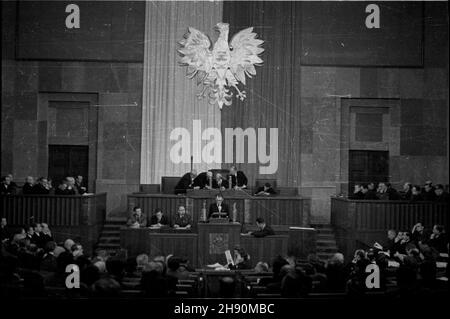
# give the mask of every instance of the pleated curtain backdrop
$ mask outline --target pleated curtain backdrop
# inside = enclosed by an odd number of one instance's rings
[[[202,130],[209,127],[221,128],[221,114],[219,108],[208,104],[207,100],[199,100],[196,96],[198,89],[195,80],[191,80],[186,77],[186,68],[178,65],[179,59],[177,51],[178,46],[177,42],[182,39],[189,26],[193,27],[209,35],[214,43],[218,35],[213,29],[214,25],[222,21],[222,2],[175,2],[147,1],[146,8],[143,95],[141,165],[140,183],[145,184],[160,183],[162,176],[179,176],[190,170],[190,163],[174,164],[170,158],[170,150],[176,141],[170,141],[170,132],[179,126],[188,129],[192,133],[193,120],[201,120]],[[203,171],[209,168],[219,168],[220,164],[210,164],[200,163],[193,166],[199,171]]]

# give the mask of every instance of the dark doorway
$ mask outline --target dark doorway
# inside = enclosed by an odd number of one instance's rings
[[[53,187],[57,187],[64,178],[68,176],[82,175],[84,178],[84,184],[88,186],[88,162],[89,146],[57,145],[49,145],[48,177],[53,179]]]
[[[349,155],[349,193],[352,193],[354,185],[358,183],[368,183],[372,182],[376,183],[389,181],[389,151],[376,151],[354,150],[350,150]]]

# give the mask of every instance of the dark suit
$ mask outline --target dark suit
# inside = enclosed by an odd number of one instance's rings
[[[378,198],[376,192],[372,190],[367,191],[364,195],[364,200],[378,200]]]
[[[237,171],[235,176],[230,174],[229,176],[231,176],[232,180],[232,187],[238,186],[239,187],[246,186],[248,182],[248,180],[244,173],[241,171]]]
[[[43,258],[41,262],[40,269],[41,271],[56,272],[57,270],[57,259],[53,254],[47,253]]]
[[[78,194],[83,195],[85,192],[86,194],[86,189],[82,189],[82,187],[84,187],[83,185],[79,184],[76,183],[74,186],[74,187],[78,193]]]
[[[33,194],[49,194],[49,190],[46,188],[41,184],[38,184],[33,187]]]
[[[214,189],[218,189],[222,187],[225,187],[223,188],[228,189],[229,185],[228,181],[224,179],[222,179],[220,185],[219,182],[215,179],[214,179],[212,184]]]
[[[76,195],[78,194],[75,188],[67,189],[69,188],[67,188],[63,190],[59,188],[57,188],[55,192],[55,195]]]
[[[175,187],[175,194],[186,193],[186,190],[189,189],[193,188],[193,181],[190,172],[183,175]]]
[[[157,220],[157,216],[156,215],[152,215],[150,221],[150,225],[154,225],[159,223],[163,225],[167,225],[169,224],[166,216],[162,215],[161,220],[159,221]]]
[[[217,213],[219,212],[219,207],[218,209],[217,203],[214,203],[210,205],[209,210],[208,218],[209,218],[213,215],[211,214]],[[220,212],[223,213],[221,214],[226,213],[226,216],[220,216],[223,217],[229,217],[229,208],[227,204],[223,203],[221,205],[221,210]]]
[[[424,190],[422,193],[423,200],[426,201],[434,201],[436,199],[436,195],[434,191],[434,189],[432,189],[429,191],[428,192]]]
[[[11,184],[8,185],[4,183],[1,183],[0,188],[0,194],[14,194],[15,192],[15,187]]]
[[[275,235],[275,233],[272,228],[268,225],[267,225],[261,230],[255,231],[251,233],[252,236],[257,237],[264,237],[272,235]]]
[[[202,189],[210,185],[210,182],[207,176],[207,172],[202,172],[194,179],[194,183],[193,186],[195,187],[199,187]],[[211,181],[211,185],[213,184]]]
[[[275,190],[271,187],[270,187],[266,190],[264,190],[264,186],[260,187],[259,187],[255,193],[255,195],[256,195],[261,192],[265,192],[270,194],[273,195],[277,194]]]
[[[25,183],[23,187],[22,188],[22,193],[25,194],[33,194],[34,192],[34,185],[28,184],[30,183]]]
[[[449,200],[449,193],[445,192],[443,193],[441,194],[443,195],[436,195],[436,201],[439,202],[447,202],[448,204]]]
[[[40,248],[44,248],[44,247],[46,243],[46,237],[41,233],[39,233],[35,232],[31,238],[31,242]]]

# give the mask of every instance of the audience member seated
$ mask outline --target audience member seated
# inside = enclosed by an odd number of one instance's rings
[[[168,297],[170,293],[169,284],[168,280],[163,273],[164,269],[160,262],[151,261],[147,266],[142,275],[141,281],[141,285],[144,296],[148,298],[163,298]]]
[[[79,175],[77,175],[75,179],[75,182],[74,187],[79,195],[82,195],[86,193],[87,192],[87,188],[84,186],[83,181],[83,176]]]
[[[50,229],[47,223],[41,223],[42,230],[42,234],[44,237],[45,242],[53,241],[54,240]]]
[[[26,195],[35,193],[34,192],[34,186],[35,188],[34,179],[32,176],[27,176],[25,180],[25,183],[22,188],[22,194]]]
[[[331,291],[335,292],[336,291],[344,291],[345,289],[348,276],[348,271],[344,263],[344,256],[340,253],[336,253],[331,257],[326,266],[325,272],[327,279],[327,288]]]
[[[305,271],[300,267],[295,267],[289,270],[282,280],[281,285],[281,296],[287,298],[294,298],[305,297],[311,292],[312,288],[312,280],[310,276],[306,275]]]
[[[235,189],[243,189],[247,188],[248,180],[244,173],[241,171],[237,170],[236,166],[234,165],[230,167],[229,172],[229,177],[231,177],[232,188]]]
[[[413,243],[417,245],[422,244],[426,244],[429,238],[429,233],[428,235],[426,231],[422,223],[419,222],[413,226],[411,233],[411,238]]]
[[[397,191],[392,187],[390,183],[380,182],[378,188],[378,196],[380,200],[396,200],[400,199],[400,197]]]
[[[63,182],[59,186],[56,190],[55,193],[57,195],[78,195],[77,191],[75,187],[75,179],[72,177],[66,177]]]
[[[424,201],[434,201],[436,197],[435,190],[434,186],[433,186],[431,181],[427,181],[424,185],[422,192],[422,196]]]
[[[208,172],[203,172],[198,175],[194,180],[194,189],[212,189],[213,187],[213,182],[214,178],[213,177],[213,173],[210,171],[206,171]]]
[[[361,185],[357,184],[355,184],[353,193],[350,198],[356,200],[360,200],[364,199],[365,196],[362,190],[362,189]]]
[[[8,227],[6,218],[2,217],[0,223],[0,242],[2,242],[6,240],[9,240],[11,236],[11,233],[9,227]]]
[[[104,299],[117,298],[121,296],[121,287],[119,283],[115,280],[112,278],[102,278],[98,280],[92,285],[92,294],[93,298]]]
[[[44,251],[45,253],[42,258],[40,269],[43,271],[52,272],[56,272],[57,270],[57,260],[55,256],[54,252],[57,246],[55,242],[54,241],[50,241],[45,244]]]
[[[156,209],[155,209],[154,213],[151,217],[150,222],[150,226],[153,227],[161,227],[168,226],[169,224],[166,216],[164,216],[162,210],[158,208]]]
[[[33,229],[33,234],[31,238],[31,243],[35,244],[38,248],[44,248],[44,247],[46,243],[46,238],[43,234],[42,231],[42,227],[40,223],[37,223],[32,225]]]
[[[403,190],[401,194],[401,199],[404,200],[411,200],[412,194],[412,184],[407,182],[408,183],[404,183],[403,188]]]
[[[450,199],[449,197],[449,193],[445,191],[443,185],[441,184],[437,184],[435,188],[435,196],[436,194],[435,200],[438,202],[449,203]]]
[[[46,178],[44,177],[40,177],[38,180],[37,184],[33,187],[33,194],[38,194],[42,195],[49,194],[50,190],[48,187],[48,182]]]
[[[2,177],[0,187],[0,194],[5,195],[10,194],[8,195],[15,194],[16,190],[16,189],[13,185],[10,177],[8,175]]]
[[[194,188],[194,180],[197,176],[197,172],[194,170],[183,175],[175,187],[175,194],[181,194],[186,193],[187,188],[188,189],[192,189]],[[195,186],[196,188],[200,188],[196,186]]]
[[[363,195],[363,198],[361,199],[368,200],[378,200],[378,198],[375,191],[374,190],[370,190],[368,185],[365,184],[361,186],[361,191]]]
[[[277,192],[273,189],[271,184],[270,183],[266,183],[261,187],[259,187],[256,191],[254,195],[257,196],[266,196],[275,195],[276,193]]]
[[[393,255],[396,251],[397,253],[397,243],[396,241],[397,237],[397,233],[394,229],[390,229],[387,233],[387,237],[386,241],[382,247],[378,247],[381,249],[385,252],[386,252],[390,255]]]
[[[258,230],[253,232],[249,232],[249,234],[255,237],[264,237],[272,235],[275,235],[275,233],[272,228],[268,225],[266,223],[264,219],[260,217],[256,219],[256,225],[258,229]]]
[[[227,204],[223,203],[223,199],[224,200],[222,195],[218,194],[215,198],[215,203],[210,204],[208,218],[214,217],[229,218],[229,208]]]
[[[133,208],[133,213],[131,217],[131,218],[128,219],[127,226],[131,228],[145,228],[147,225],[147,218],[146,214],[142,213],[142,212],[141,208],[136,206],[136,207]]]
[[[410,200],[415,202],[418,201],[423,201],[422,193],[421,190],[420,186],[416,185],[415,184],[412,188]]]
[[[178,209],[178,211],[174,219],[173,226],[175,228],[187,228],[187,229],[191,228],[192,219],[190,215],[186,213],[186,210],[184,206],[180,206]]]
[[[434,225],[433,230],[432,228],[432,233],[428,242],[429,246],[435,249],[440,253],[447,253],[448,251],[448,239],[445,232],[444,227],[441,225]]]
[[[219,173],[217,173],[214,180],[213,181],[213,189],[218,189],[223,190],[228,189],[229,184],[227,180],[223,178],[223,176]]]

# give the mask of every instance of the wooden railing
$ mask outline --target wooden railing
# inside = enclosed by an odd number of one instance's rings
[[[347,255],[352,254],[355,249],[367,245],[373,245],[374,241],[384,242],[386,236],[386,232],[390,229],[410,231],[417,222],[421,222],[430,231],[434,224],[439,224],[444,225],[447,230],[449,225],[448,211],[449,203],[433,202],[388,201],[371,200],[369,201],[363,200],[351,200],[344,198],[331,197],[331,222],[334,227],[336,232],[338,245]]]
[[[34,223],[47,223],[50,227],[57,241],[61,241],[67,238],[81,241],[85,245],[87,250],[90,251],[92,244],[96,242],[105,219],[106,213],[106,193],[98,193],[100,194],[63,196],[57,195],[0,195],[0,216],[6,218],[9,225],[13,227],[21,227]]]

